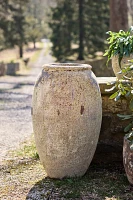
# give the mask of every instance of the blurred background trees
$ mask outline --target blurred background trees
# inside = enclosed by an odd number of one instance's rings
[[[52,31],[51,38],[50,36],[51,41],[53,44],[52,48],[53,54],[58,60],[62,60],[62,59],[67,57],[71,55],[72,51],[72,43],[74,40],[74,44],[76,44],[77,38],[76,39],[77,35],[76,32],[77,32],[76,28],[78,28],[77,17],[77,13],[78,9],[76,4],[75,6],[75,0],[71,1],[72,0],[63,1],[65,0],[58,0],[57,2],[57,6],[53,8],[51,8],[51,20],[49,23],[49,25]]]
[[[109,29],[109,4],[107,0],[100,1],[96,0],[97,1],[89,0],[72,0],[74,1],[66,0],[68,1],[62,0],[58,0],[56,8],[52,8],[52,19],[50,25],[52,32],[51,40],[53,44],[52,51],[53,49],[53,55],[59,60],[63,60],[67,57],[75,53],[79,53],[78,54],[77,58],[82,61],[86,55],[90,54],[94,55],[95,51],[103,51],[106,45],[104,41],[105,41],[106,36],[105,32]]]
[[[26,30],[26,34],[28,42],[32,42],[33,43],[33,47],[36,48],[36,42],[43,38],[47,38],[50,33],[51,32],[49,27],[48,24],[49,19],[48,14],[49,9],[51,4],[46,0],[29,0],[29,2],[27,6],[26,13],[26,19],[27,25]],[[52,4],[52,1],[51,2]]]
[[[52,43],[52,54],[60,61],[71,60],[72,58],[81,60],[86,59],[89,57],[95,57],[97,51],[103,52],[106,47],[106,32],[110,29],[114,31],[118,31],[120,29],[128,30],[129,24],[132,25],[133,19],[133,0],[101,0],[103,1],[95,0],[96,1],[90,0],[32,0],[0,0],[0,50],[11,47],[18,46],[19,50],[19,56],[22,57],[23,55],[23,48],[25,44],[32,42],[34,48],[36,48],[36,42],[43,38],[49,38]]]
[[[26,41],[25,30],[26,25],[25,14],[24,16],[25,9],[27,2],[26,2],[23,0],[7,0],[3,1],[1,0],[0,11],[1,11],[0,20],[0,29],[2,32],[3,36],[5,39],[5,46],[3,46],[3,48],[8,47],[12,47],[16,45],[19,47],[19,54],[21,58],[23,55],[23,46]]]
[[[38,0],[26,0],[28,1],[22,0],[0,0],[0,50],[11,47],[18,46],[19,50],[19,58],[23,57],[23,46],[29,42],[33,42],[34,48],[36,47],[36,41],[38,41],[42,38],[49,34],[50,29],[48,28],[48,24],[46,18],[46,9],[49,5],[45,3],[48,1]]]

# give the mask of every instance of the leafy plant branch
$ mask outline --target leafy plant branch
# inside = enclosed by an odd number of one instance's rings
[[[108,63],[110,59],[114,56],[118,55],[119,65],[120,67],[121,65],[121,61],[124,55],[125,56],[130,56],[131,53],[133,53],[133,36],[132,34],[133,30],[133,26],[131,26],[129,30],[126,32],[122,30],[118,31],[120,32],[115,32],[109,31],[106,33],[110,36],[109,37],[107,40],[109,45],[109,47],[105,52],[104,56],[107,56],[108,58],[107,63]]]

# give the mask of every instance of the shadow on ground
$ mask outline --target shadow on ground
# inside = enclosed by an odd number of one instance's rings
[[[133,187],[129,185],[122,165],[116,167],[114,166],[108,166],[108,170],[105,165],[105,167],[104,168],[100,166],[92,165],[87,172],[82,178],[67,178],[60,180],[55,179],[51,179],[47,177],[38,182],[33,186],[29,192],[26,197],[26,200],[39,199],[39,200],[43,199],[52,200],[58,199],[59,200],[67,199],[88,200],[104,200],[106,196],[107,197],[110,198],[114,197],[114,199],[112,200],[117,200],[116,198],[125,200],[129,199],[133,199]]]
[[[29,82],[21,83],[23,82],[15,83],[10,83],[2,82],[0,85],[0,110],[20,109],[29,109],[31,108],[31,104],[32,92],[34,84],[33,82]]]

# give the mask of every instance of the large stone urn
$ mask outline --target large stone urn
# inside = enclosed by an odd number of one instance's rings
[[[124,166],[128,180],[133,186],[133,150],[130,149],[130,147],[131,141],[129,140],[125,137],[124,138],[123,153],[123,160]]]
[[[123,75],[118,73],[120,72],[122,68],[124,68],[127,63],[128,65],[128,60],[129,60],[133,59],[133,54],[129,55],[131,56],[123,56],[122,60],[121,61],[121,69],[119,63],[118,55],[112,57],[112,66],[114,73],[118,79],[121,79]]]
[[[58,178],[80,176],[84,175],[88,168],[93,157],[97,144],[101,125],[102,113],[102,104],[100,91],[95,76],[91,70],[91,66],[83,64],[78,64],[53,64],[45,65],[35,84],[33,98],[33,102],[32,115],[36,146],[42,163],[48,176],[52,178]]]

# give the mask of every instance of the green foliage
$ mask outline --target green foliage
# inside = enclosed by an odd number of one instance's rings
[[[45,15],[43,14],[45,9],[45,7],[46,1],[45,3],[39,0],[30,0],[26,1],[22,0],[5,0],[7,1],[3,1],[0,5],[0,47],[1,51],[3,48],[14,47],[16,44],[20,49],[20,57],[22,57],[23,51],[23,45],[30,41],[34,43],[34,47],[35,47],[36,40],[37,41],[45,35],[47,35],[45,29],[45,25],[44,21]]]
[[[52,30],[51,42],[53,43],[53,48],[52,46],[53,55],[58,59],[56,60],[61,60],[63,61],[71,55],[73,55],[78,54],[79,50],[79,46],[80,30],[81,29],[79,21],[79,2],[76,0],[72,1],[70,0],[64,1],[66,0],[58,0],[57,2],[57,6],[53,8],[51,8],[51,22],[49,23],[50,27]],[[82,3],[83,8],[82,9],[82,18],[83,16],[82,22],[82,26],[83,48],[83,56],[88,56],[88,54],[90,54],[94,55],[96,51],[104,51],[106,46],[105,41],[105,31],[108,30],[109,24],[109,8],[108,4],[109,4],[107,0],[101,1],[84,0]]]
[[[97,1],[91,0],[87,0],[86,2],[85,0],[84,11],[84,36],[85,50],[86,48],[85,54],[88,55],[88,53],[93,55],[98,51],[104,51],[107,47],[106,41],[105,43],[106,37],[105,33],[109,28],[109,1],[105,0],[101,1],[95,0]]]
[[[35,49],[36,46],[35,45],[36,41],[40,40],[42,36],[42,32],[41,27],[37,19],[31,16],[27,17],[26,16],[26,21],[28,25],[27,26],[26,30],[26,34],[28,41],[29,41],[33,42],[34,46]]]
[[[113,84],[115,84],[111,89],[105,91],[111,91],[115,89],[115,91],[110,97],[110,99],[114,99],[116,101],[123,97],[126,98],[127,101],[129,105],[130,113],[131,114],[117,114],[117,116],[121,118],[123,120],[128,120],[129,123],[128,124],[124,129],[124,133],[125,132],[129,134],[126,134],[126,138],[130,140],[130,148],[133,149],[133,60],[130,60],[128,64],[121,70],[122,78],[116,81],[115,83],[113,81]]]
[[[12,151],[10,152],[12,157],[13,156],[20,158],[30,158],[38,160],[39,158],[39,156],[36,149],[36,145],[35,144],[33,134],[30,139],[30,140],[25,141],[21,146],[21,148],[19,148],[19,149],[15,151]]]
[[[29,0],[29,2],[27,6],[26,13],[26,24],[27,22],[26,31],[26,35],[27,39],[29,42],[33,42],[34,48],[36,48],[36,42],[40,40],[40,39],[44,37],[47,38],[47,37],[49,33],[49,29],[47,28],[47,24],[46,7],[46,2],[41,0],[42,1],[36,0]]]
[[[3,34],[5,39],[5,46],[8,47],[13,47],[16,45],[19,47],[20,51],[20,57],[24,56],[23,55],[23,47],[24,43],[26,43],[25,29],[26,25],[25,16],[25,12],[26,6],[28,1],[25,2],[24,0],[13,0],[9,1],[7,0],[2,4],[0,6],[0,20],[0,29],[3,30]]]
[[[131,28],[126,32],[122,30],[118,31],[120,32],[115,32],[109,31],[106,33],[110,36],[109,37],[107,40],[109,45],[109,47],[105,52],[104,56],[107,56],[108,57],[108,61],[107,62],[112,58],[112,56],[118,55],[119,59],[119,66],[124,55],[125,56],[130,56],[131,53],[133,53],[133,36],[132,34],[133,30],[133,26],[131,26]]]

